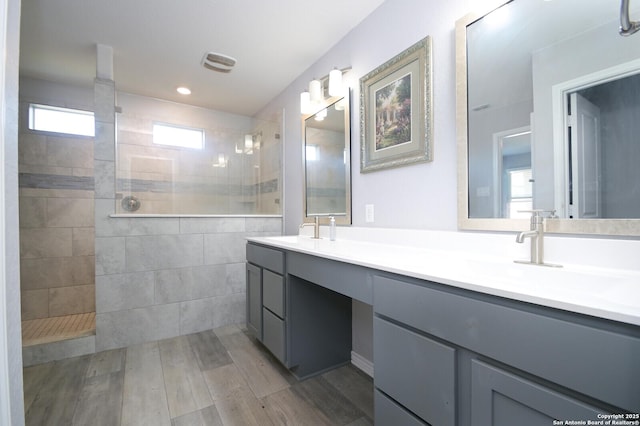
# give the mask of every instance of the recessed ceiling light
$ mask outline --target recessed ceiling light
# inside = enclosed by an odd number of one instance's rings
[[[191,90],[189,88],[185,87],[178,87],[177,90],[177,92],[183,95],[189,95],[191,94]]]

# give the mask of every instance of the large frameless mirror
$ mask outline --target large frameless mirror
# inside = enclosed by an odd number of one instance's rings
[[[557,219],[547,221],[547,230],[551,232],[619,235],[640,235],[640,72],[640,34],[627,37],[620,36],[621,16],[620,3],[612,0],[564,0],[560,1],[514,0],[485,14],[471,14],[459,20],[456,25],[457,63],[457,121],[459,164],[459,228],[464,229],[493,230],[521,230],[527,227],[529,214],[521,211],[534,209],[553,210]],[[640,1],[630,9],[631,16],[640,16]]]
[[[350,131],[349,93],[344,96],[330,98],[324,102],[317,112],[303,116],[303,124],[304,148],[303,152],[305,177],[304,194],[304,219],[318,216],[323,217],[335,216],[337,224],[351,224],[351,210]]]

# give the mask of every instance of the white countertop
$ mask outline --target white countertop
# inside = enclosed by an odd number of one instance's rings
[[[405,244],[340,238],[332,242],[328,238],[314,239],[306,235],[295,236],[247,238],[251,241],[279,248],[440,283],[492,295],[636,325],[640,325],[640,270],[585,265],[565,264],[560,268],[518,264],[512,261],[520,257],[505,256],[492,250],[470,252],[452,249],[453,243],[445,249],[420,246],[414,243]],[[631,246],[634,251],[640,246],[640,242],[633,242]],[[440,236],[438,243],[447,247]],[[628,252],[628,244],[623,251]],[[455,238],[469,238],[464,236]]]

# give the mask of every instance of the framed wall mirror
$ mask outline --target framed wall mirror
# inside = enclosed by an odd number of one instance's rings
[[[458,178],[458,223],[460,229],[479,230],[520,231],[529,227],[528,216],[522,210],[540,209],[556,211],[553,220],[547,220],[547,232],[563,233],[640,236],[640,33],[626,37],[620,36],[621,16],[620,2],[608,0],[565,0],[561,1],[513,0],[487,13],[469,14],[456,23]],[[631,6],[630,15],[640,17],[640,1]]]
[[[337,224],[347,225],[351,224],[351,182],[350,153],[351,145],[350,112],[350,98],[348,91],[345,95],[326,99],[317,109],[315,113],[303,116],[302,123],[304,145],[303,156],[305,178],[303,204],[305,221],[313,221],[307,218],[314,218],[318,216],[327,220],[329,216],[335,216]]]

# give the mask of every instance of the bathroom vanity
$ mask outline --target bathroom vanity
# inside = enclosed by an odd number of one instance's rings
[[[373,306],[373,340],[375,371],[375,420],[377,424],[491,425],[526,424],[552,424],[553,420],[603,420],[606,414],[629,414],[628,420],[640,420],[640,342],[639,275],[633,271],[619,271],[612,275],[599,270],[580,271],[573,268],[545,268],[497,261],[488,257],[462,258],[459,253],[360,241],[313,239],[306,236],[250,238],[247,247],[247,324],[250,331],[286,366],[299,378],[312,376],[350,361],[351,341],[351,298]]]
[[[372,272],[368,269],[286,250],[280,250],[260,244],[248,243],[247,248],[247,328],[259,340],[287,367],[300,379],[315,375],[350,362],[351,356],[351,298],[372,304],[371,282]]]

